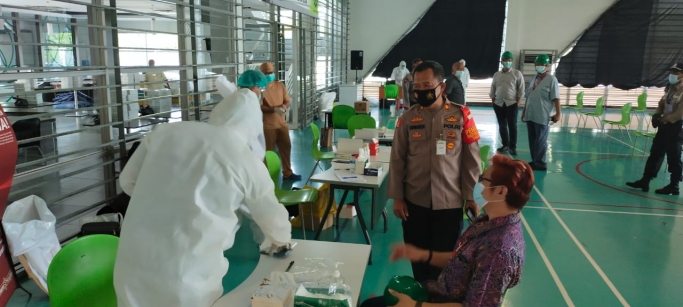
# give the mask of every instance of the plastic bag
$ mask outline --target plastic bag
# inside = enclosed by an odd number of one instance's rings
[[[298,216],[291,220],[292,227],[301,228],[302,226],[302,216],[305,220],[307,229],[316,230],[315,225],[311,225],[311,211],[314,219],[320,222],[327,207],[329,196],[330,185],[326,183],[321,186],[318,191],[319,198],[313,203],[303,203]],[[328,216],[328,221],[334,221],[335,215],[337,211],[337,207],[336,200],[333,200],[333,205]],[[303,189],[315,189],[314,187],[308,186],[304,186]]]
[[[330,271],[328,265],[330,261],[325,263],[318,260],[317,265],[323,264],[326,266],[320,271],[321,267],[311,269],[317,269],[318,274],[324,273],[324,275],[312,281],[302,282],[295,294],[294,306],[324,307],[353,307],[351,288],[345,282],[338,267],[339,263],[335,263],[333,270]]]
[[[321,93],[319,107],[320,115],[319,113],[320,118],[324,118],[325,114],[321,111],[325,110],[329,110],[333,109],[334,105],[334,101],[336,98],[336,93],[334,92],[327,92],[322,94]]]
[[[55,229],[56,219],[54,215],[48,208],[44,200],[34,195],[32,195],[11,204],[5,211],[2,224],[5,230],[9,246],[13,256],[17,256],[24,255],[27,259],[31,268],[40,281],[43,287],[47,289],[46,281],[48,269],[51,262],[54,257],[61,248]]]

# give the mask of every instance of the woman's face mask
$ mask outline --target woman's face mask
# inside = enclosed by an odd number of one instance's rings
[[[480,176],[480,181],[476,184],[475,185],[473,191],[473,197],[476,204],[482,209],[489,203],[492,202],[500,202],[505,200],[492,200],[490,201],[485,199],[483,195],[484,190],[487,189],[496,188],[494,187],[486,187],[481,181],[485,180],[490,182],[490,180],[485,178],[482,176]]]
[[[435,88],[424,90],[419,90],[415,89],[414,92],[415,93],[417,98],[417,102],[423,107],[428,107],[432,105],[439,97],[441,93],[437,96],[436,91],[437,88],[440,88],[441,83],[439,83]]]
[[[462,78],[464,72],[462,71],[456,71],[455,76],[458,78]]]
[[[678,75],[674,74],[670,74],[668,78],[669,79],[669,83],[671,84],[675,84],[679,82],[679,80]]]

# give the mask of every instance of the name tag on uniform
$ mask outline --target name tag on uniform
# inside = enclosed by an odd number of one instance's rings
[[[445,140],[438,140],[437,143],[436,151],[436,155],[445,155],[446,153],[446,151],[447,145]]]

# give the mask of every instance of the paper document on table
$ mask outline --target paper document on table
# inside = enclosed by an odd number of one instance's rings
[[[361,176],[347,170],[335,170],[335,174],[341,181],[346,182],[356,182],[363,183],[367,181]]]
[[[379,138],[379,131],[376,129],[363,129],[361,130],[357,130],[356,129],[354,138],[357,139],[370,140]]]
[[[361,139],[348,139],[340,138],[338,141],[338,146],[336,149],[336,155],[354,154],[358,154],[358,148],[363,147],[363,140]]]

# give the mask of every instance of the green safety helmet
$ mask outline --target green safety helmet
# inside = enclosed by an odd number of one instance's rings
[[[551,64],[549,56],[546,54],[539,54],[535,60],[535,64],[540,64],[547,65]]]
[[[505,51],[502,55],[501,59],[503,60],[508,59],[512,59],[514,58],[512,52],[508,51]]]
[[[424,289],[420,283],[416,281],[413,277],[407,276],[394,276],[389,283],[385,289],[384,296],[387,306],[395,306],[398,302],[398,298],[397,298],[389,293],[389,289],[399,293],[407,295],[412,299],[418,302],[426,302],[429,300],[429,296],[428,292]]]

